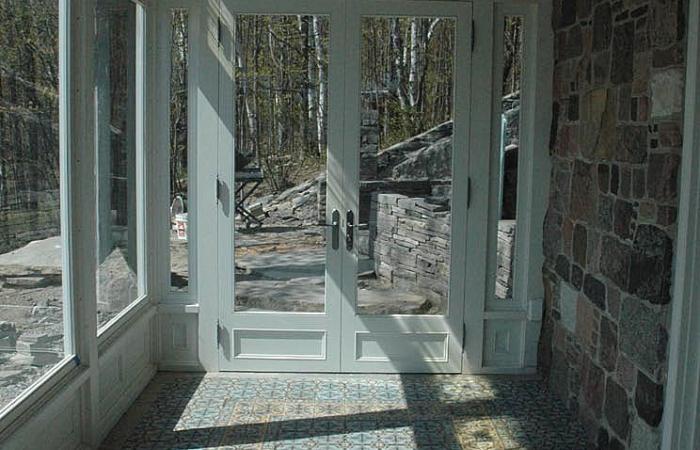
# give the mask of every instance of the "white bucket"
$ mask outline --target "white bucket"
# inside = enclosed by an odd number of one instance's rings
[[[175,215],[175,227],[176,235],[178,240],[187,240],[187,236],[188,236],[187,232],[188,214],[186,213],[180,213]]]

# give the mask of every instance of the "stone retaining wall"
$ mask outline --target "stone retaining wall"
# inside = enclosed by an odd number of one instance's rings
[[[500,220],[499,223],[497,237],[497,259],[496,272],[495,295],[497,299],[509,299],[513,297],[513,278],[514,272],[513,267],[515,248],[516,224],[516,220]]]
[[[0,210],[0,255],[22,247],[30,242],[60,235],[60,222],[59,191],[47,191],[45,192],[37,192],[26,194],[31,196],[30,208],[15,209],[9,208]]]
[[[451,214],[448,203],[445,198],[410,197],[398,194],[375,193],[372,198],[372,205],[369,226],[369,255],[373,256],[375,272],[380,280],[390,285],[423,295],[434,302],[443,301],[447,295],[449,275]],[[502,299],[512,298],[513,284],[516,222],[512,220],[500,220],[498,227],[497,265],[495,293],[496,297]]]
[[[377,194],[372,197],[372,212],[370,220],[370,233],[376,274],[379,279],[393,286],[419,294],[438,304],[446,299],[448,291],[450,233],[450,211],[446,201],[439,202],[424,198],[413,198],[396,194]]]

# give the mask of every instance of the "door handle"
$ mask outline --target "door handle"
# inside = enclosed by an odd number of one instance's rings
[[[352,210],[348,210],[346,214],[346,248],[348,251],[352,251],[354,246],[354,214]]]
[[[338,210],[334,209],[331,216],[331,224],[321,223],[317,225],[325,227],[330,227],[332,231],[331,240],[331,245],[333,250],[337,250],[339,247],[339,236],[340,218],[340,214]]]

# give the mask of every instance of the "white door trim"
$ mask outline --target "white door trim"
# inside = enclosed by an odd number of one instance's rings
[[[460,373],[462,368],[463,313],[467,289],[464,274],[468,256],[477,263],[484,254],[467,247],[467,217],[479,209],[467,211],[469,190],[467,173],[472,155],[469,139],[471,134],[470,108],[472,20],[472,2],[359,0],[348,2],[346,80],[345,147],[345,206],[360,220],[359,196],[360,188],[358,145],[360,141],[361,41],[361,16],[413,17],[447,17],[455,19],[456,32],[454,79],[452,190],[451,256],[448,305],[444,315],[360,315],[356,313],[358,257],[356,251],[343,251],[342,368],[343,372],[417,372]],[[372,356],[362,356],[363,338],[378,351]],[[426,349],[425,340],[433,340],[438,356]],[[390,355],[404,355],[411,346],[418,349],[408,357]]]
[[[498,146],[500,137],[491,126],[500,127],[501,88],[493,82],[501,76],[501,61],[497,56],[502,40],[496,34],[503,31],[502,21],[505,15],[521,15],[525,20],[521,112],[521,145],[518,174],[518,194],[514,292],[512,301],[494,301],[495,242],[498,223],[498,182],[472,183],[472,208],[490,210],[489,216],[469,215],[468,248],[485,247],[488,264],[466,271],[467,285],[478,287],[480,295],[468,296],[464,314],[466,330],[463,373],[535,373],[537,364],[537,345],[540,332],[544,291],[541,268],[544,260],[543,247],[543,224],[547,206],[550,172],[550,157],[547,153],[551,119],[553,60],[553,32],[551,28],[551,2],[507,0],[502,2],[474,1],[475,41],[472,69],[472,110],[480,113],[472,115],[470,143],[472,148],[487,149],[492,151],[473,152],[470,171],[483,167],[493,176],[495,161],[490,161],[494,146]],[[514,345],[496,356],[495,343],[505,337]]]
[[[664,411],[662,450],[688,450],[700,448],[700,363],[700,265],[700,178],[700,83],[700,0],[691,0],[689,10],[687,60],[684,124],[684,140],[681,170],[678,233],[676,247],[669,352],[669,370]]]
[[[219,66],[219,104],[218,175],[225,193],[217,204],[203,209],[211,212],[215,207],[218,220],[218,262],[219,330],[220,370],[244,371],[338,372],[340,368],[340,331],[341,297],[342,249],[333,249],[330,241],[326,244],[325,309],[319,312],[234,311],[235,286],[234,281],[234,247],[233,224],[235,212],[231,206],[235,189],[234,146],[235,103],[234,48],[235,17],[242,14],[287,15],[319,15],[329,17],[328,75],[329,99],[327,138],[328,137],[326,217],[330,218],[332,209],[341,209],[343,116],[345,11],[345,2],[341,0],[287,0],[283,2],[275,0],[223,0],[221,4],[221,35]],[[216,280],[202,278],[205,284]],[[212,274],[200,273],[202,277]]]

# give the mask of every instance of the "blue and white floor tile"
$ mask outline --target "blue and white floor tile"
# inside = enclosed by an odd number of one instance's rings
[[[574,450],[587,448],[581,427],[562,403],[548,394],[537,380],[467,376],[382,375],[342,375],[184,374],[160,373],[151,383],[103,443],[103,449],[314,449],[449,450],[453,449],[518,450]]]

